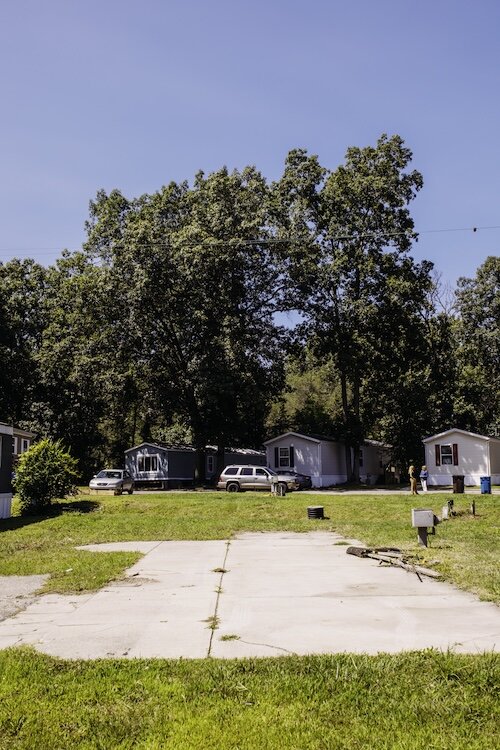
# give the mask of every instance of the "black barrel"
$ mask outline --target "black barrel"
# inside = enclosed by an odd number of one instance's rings
[[[324,517],[324,506],[309,506],[307,509],[308,518],[313,519],[323,519]]]

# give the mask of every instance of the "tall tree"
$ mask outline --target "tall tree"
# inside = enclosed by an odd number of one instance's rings
[[[500,257],[490,256],[479,268],[474,279],[459,278],[456,298],[458,318],[457,327],[458,386],[455,404],[455,421],[458,426],[474,431],[499,434],[500,430]]]
[[[305,151],[294,151],[288,156],[283,177],[275,187],[275,204],[284,232],[295,232],[299,240],[287,249],[290,258],[289,270],[303,318],[302,330],[317,353],[333,357],[340,380],[347,468],[349,479],[359,480],[359,447],[373,421],[373,406],[414,360],[413,330],[430,284],[430,262],[417,263],[407,254],[416,235],[408,206],[422,185],[422,176],[416,171],[406,171],[413,155],[399,136],[388,137],[383,135],[374,147],[348,149],[345,163],[332,173],[321,168],[316,158],[308,156]]]
[[[14,260],[0,266],[0,419],[30,427],[30,405],[36,397],[38,382],[38,371],[36,363],[36,354],[39,348],[46,322],[43,312],[43,300],[45,295],[46,273],[43,267],[31,260]]]
[[[155,194],[127,203],[115,190],[109,197],[101,193],[92,207],[87,252],[109,266],[114,277],[125,281],[121,289],[123,313],[122,325],[142,367],[141,375],[156,398],[156,412],[166,421],[175,417],[185,419],[199,453],[202,474],[202,449],[210,440],[222,447],[229,442],[258,444],[262,438],[267,396],[272,394],[280,359],[279,333],[272,316],[279,304],[279,274],[268,240],[266,182],[254,168],[247,168],[242,172],[221,170],[207,177],[199,172],[192,187],[172,183]]]
[[[71,447],[85,475],[91,471],[100,454],[97,449],[102,447],[103,441],[99,433],[99,420],[105,406],[102,384],[108,358],[103,343],[105,339],[101,298],[102,270],[89,263],[81,253],[73,254],[66,253],[55,265],[47,270],[47,287],[43,305],[46,322],[36,359],[40,376],[37,400],[33,402],[31,409],[37,432],[45,437],[62,440],[65,446]]]

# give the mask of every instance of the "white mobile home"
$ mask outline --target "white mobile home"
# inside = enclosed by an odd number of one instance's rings
[[[464,476],[464,484],[471,486],[480,484],[480,477],[485,476],[491,477],[492,484],[500,484],[500,439],[473,433],[456,428],[452,428],[424,439],[425,459],[429,474],[428,482],[430,486],[452,485],[454,475]]]
[[[347,479],[345,445],[334,438],[316,434],[303,434],[295,432],[288,432],[265,442],[268,467],[277,470],[288,469],[311,476],[313,487],[323,487],[345,483]],[[365,440],[360,449],[360,480],[373,485],[384,472],[385,465],[389,459],[389,447],[375,440]]]

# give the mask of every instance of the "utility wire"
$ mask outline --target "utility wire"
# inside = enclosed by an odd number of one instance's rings
[[[454,228],[442,228],[417,231],[413,230],[405,232],[377,232],[345,235],[341,234],[331,236],[327,239],[342,241],[357,239],[380,238],[403,236],[414,233],[417,238],[422,234],[469,232],[475,233],[479,231],[500,229],[500,224],[491,226],[485,226]],[[242,240],[238,239],[226,240],[213,240],[196,242],[178,243],[183,247],[191,248],[201,246],[217,247],[232,244],[236,246],[247,246],[281,244],[303,242],[304,238],[296,237],[290,237],[274,238],[270,237],[252,240]],[[0,255],[5,254],[35,252],[40,255],[61,252],[64,248],[70,252],[81,250],[80,246],[74,250],[61,247],[0,248]],[[137,243],[133,246],[138,248],[159,247],[172,247],[172,242]],[[128,243],[120,242],[112,243],[112,247],[124,247]]]

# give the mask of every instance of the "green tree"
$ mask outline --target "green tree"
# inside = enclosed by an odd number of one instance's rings
[[[46,322],[43,309],[43,301],[45,293],[46,275],[45,269],[31,260],[19,260],[15,259],[0,266],[0,418],[16,424],[25,423],[25,427],[30,427],[30,405],[36,397],[39,374],[36,362],[36,356]]]
[[[377,407],[373,409],[374,431],[382,440],[393,445],[393,460],[402,467],[424,462],[422,438],[436,433],[452,425],[454,398],[457,380],[455,322],[451,304],[443,307],[438,278],[434,278],[425,303],[415,318],[406,338],[393,349],[392,371],[385,371],[389,376],[384,384],[383,397],[372,401]],[[380,379],[378,370],[373,369],[369,374],[371,380]]]
[[[268,400],[278,385],[281,358],[280,333],[272,318],[281,301],[279,272],[269,242],[268,215],[268,189],[264,178],[252,167],[240,172],[223,169],[207,177],[199,172],[192,186],[172,183],[154,194],[126,203],[115,190],[109,197],[101,193],[92,207],[86,249],[90,256],[109,267],[117,290],[121,279],[119,320],[136,362],[140,363],[142,381],[150,395],[150,415],[142,414],[143,438],[179,417],[190,431],[199,454],[199,467],[202,472],[203,446],[215,441],[221,449],[229,443],[259,444],[263,436],[263,424]]]
[[[66,254],[52,267],[47,270],[47,291],[44,301],[44,316],[47,321],[36,356],[37,365],[40,375],[38,398],[32,405],[32,420],[37,433],[53,440],[62,439],[66,445],[70,445],[81,462],[82,469],[86,475],[93,468],[95,447],[101,443],[98,426],[103,407],[102,392],[99,381],[101,374],[105,372],[106,358],[102,346],[99,294],[101,269],[92,267],[81,254]]]
[[[63,498],[71,492],[77,479],[77,461],[62,446],[60,441],[54,442],[48,439],[44,439],[29,448],[26,452],[22,454],[16,468],[15,490],[19,497],[22,515],[31,515],[43,512],[49,507],[53,499]]]
[[[285,369],[285,381],[283,390],[272,404],[266,421],[267,433],[270,438],[289,430],[308,434],[313,433],[331,436],[339,435],[342,427],[342,407],[340,389],[340,381],[333,361],[318,362],[312,353],[306,350],[303,357],[296,352],[288,357]]]
[[[478,269],[474,279],[459,278],[456,297],[457,301],[457,339],[458,383],[455,401],[455,422],[457,426],[473,431],[498,434],[500,427],[500,257],[491,256]]]
[[[351,480],[359,480],[359,447],[374,422],[374,409],[384,401],[386,393],[413,364],[418,351],[414,345],[415,329],[430,286],[430,262],[415,263],[408,253],[416,236],[408,205],[422,186],[422,176],[416,171],[406,171],[413,155],[399,136],[388,137],[383,135],[374,147],[348,149],[345,163],[331,173],[319,166],[317,158],[299,150],[290,152],[283,177],[274,187],[274,205],[283,233],[293,232],[297,241],[286,248],[289,260],[289,272],[298,308],[303,316],[302,333],[318,356],[332,357],[339,376],[348,474]]]

